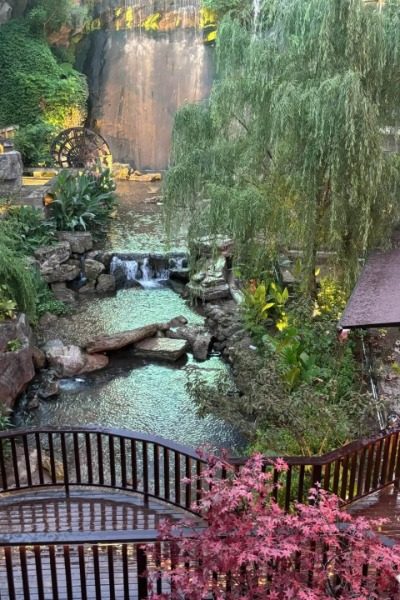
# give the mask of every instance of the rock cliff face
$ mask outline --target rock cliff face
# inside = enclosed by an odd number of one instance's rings
[[[143,27],[133,20],[139,12],[133,7],[131,20],[125,14],[125,20],[119,24],[115,17],[115,1],[104,0],[97,8],[100,15],[108,7],[110,17],[97,20],[98,29],[90,32],[84,42],[87,52],[85,63],[80,66],[88,77],[90,92],[90,116],[91,126],[99,131],[109,142],[115,161],[131,163],[135,168],[157,170],[167,168],[171,141],[171,134],[175,112],[181,105],[200,101],[208,96],[214,75],[213,60],[213,48],[204,44],[202,30],[198,27],[200,0],[150,1],[146,4],[146,13],[142,18]]]

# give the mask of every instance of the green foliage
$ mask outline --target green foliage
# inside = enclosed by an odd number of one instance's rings
[[[80,124],[85,117],[87,94],[87,86],[84,77],[72,69],[70,65],[59,65],[52,53],[45,39],[33,35],[24,22],[11,21],[0,28],[0,79],[2,86],[2,92],[0,96],[0,126],[17,125],[30,128],[21,132],[20,136],[21,148],[34,159],[34,149],[31,148],[35,126],[39,135],[37,154],[43,156],[43,143],[50,131],[49,125],[58,130],[66,127]]]
[[[22,344],[21,340],[17,339],[9,340],[7,343],[7,352],[15,352],[21,349],[22,348]]]
[[[67,171],[62,171],[58,176],[53,189],[55,200],[51,206],[51,212],[56,224],[57,230],[95,230],[99,231],[107,222],[116,203],[115,184],[108,168],[97,173],[88,171],[78,175]]]
[[[288,324],[283,330],[268,334],[264,326],[264,335],[256,338],[259,352],[245,350],[242,344],[229,349],[235,368],[236,393],[228,379],[222,379],[212,387],[198,377],[193,377],[188,390],[200,407],[201,414],[212,413],[227,420],[244,433],[252,449],[269,453],[288,454],[316,454],[331,450],[370,431],[375,409],[373,402],[364,390],[361,368],[354,356],[356,338],[344,345],[337,340],[336,318],[326,314],[313,318],[313,304],[297,301],[286,307]]]
[[[27,166],[46,166],[51,165],[53,161],[50,152],[50,147],[56,131],[55,127],[39,119],[34,123],[20,128],[17,132],[15,139],[15,145],[17,150],[21,152],[23,164]]]
[[[257,283],[255,280],[251,280],[249,286],[243,290],[244,297],[243,312],[243,317],[246,328],[252,335],[257,343],[261,343],[266,333],[266,326],[273,325],[273,321],[271,317],[276,319],[276,325],[278,329],[286,328],[287,316],[284,309],[289,299],[289,293],[287,288],[281,289],[274,281]]]
[[[37,0],[35,6],[28,12],[27,20],[31,31],[36,35],[47,35],[54,31],[57,31],[64,24],[68,25],[70,21],[72,6],[71,0]]]
[[[6,319],[13,318],[15,314],[17,306],[15,301],[10,297],[7,287],[4,285],[0,285],[0,322]]]
[[[68,306],[55,298],[53,293],[47,284],[40,276],[39,273],[35,273],[34,280],[36,292],[36,311],[38,319],[46,313],[51,313],[60,316],[66,315],[70,312]]]
[[[0,280],[2,283],[2,289],[5,296],[5,300],[12,301],[14,308],[24,312],[34,321],[36,317],[36,293],[32,271],[29,268],[24,258],[19,256],[17,252],[13,249],[12,244],[2,231],[0,233]]]
[[[14,250],[20,254],[31,255],[34,250],[40,246],[49,245],[55,241],[55,228],[53,223],[43,217],[43,212],[39,209],[29,206],[10,206],[7,211],[6,216],[1,223],[1,229],[10,241]]]
[[[209,0],[205,5],[225,15],[219,25],[217,48],[219,74],[208,103],[185,107],[176,115],[171,166],[166,176],[165,201],[167,220],[170,228],[186,219],[190,224],[189,236],[193,238],[204,233],[229,235],[235,239],[236,261],[241,263],[244,276],[262,270],[266,257],[271,260],[286,249],[297,248],[303,252],[303,277],[305,290],[314,296],[316,291],[315,272],[317,250],[331,250],[342,281],[347,288],[353,283],[359,267],[359,260],[369,248],[387,243],[392,226],[398,221],[400,168],[397,157],[383,151],[385,127],[399,123],[400,0],[390,0],[376,8],[366,8],[363,0],[297,0],[261,2],[261,13],[256,20],[250,1]]]

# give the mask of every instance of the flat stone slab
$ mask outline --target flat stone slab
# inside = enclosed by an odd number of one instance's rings
[[[140,342],[135,345],[135,353],[139,356],[146,358],[170,361],[171,362],[175,362],[185,354],[188,347],[188,344],[186,340],[165,338],[149,338]]]

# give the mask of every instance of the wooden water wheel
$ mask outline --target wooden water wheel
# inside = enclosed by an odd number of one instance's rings
[[[99,134],[91,130],[84,127],[74,127],[62,131],[53,142],[51,148],[51,153],[53,158],[58,165],[63,168],[87,168],[92,167],[99,163],[104,167],[111,166],[111,154],[110,149],[105,139]]]

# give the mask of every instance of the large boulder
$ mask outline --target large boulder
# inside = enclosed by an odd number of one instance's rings
[[[159,329],[159,324],[152,324],[143,327],[110,335],[98,336],[88,343],[86,347],[86,352],[90,354],[102,352],[107,352],[119,350],[128,346],[130,346],[146,338],[154,336]]]
[[[0,402],[7,407],[12,408],[15,401],[35,375],[35,370],[31,342],[32,334],[25,315],[21,314],[17,319],[4,322],[0,324]],[[16,349],[11,350],[12,346]]]
[[[101,274],[97,280],[96,291],[99,293],[110,293],[115,292],[116,288],[116,284],[114,276],[111,274]]]
[[[89,281],[96,281],[101,274],[105,271],[105,267],[103,263],[99,261],[89,258],[84,261],[84,272],[86,276]]]
[[[15,151],[12,151],[0,154],[0,194],[12,194],[20,191],[22,184],[22,180],[23,166],[20,153]]]
[[[101,369],[107,366],[109,361],[108,357],[102,354],[93,354],[90,356],[77,346],[71,345],[65,346],[61,340],[54,340],[47,343],[44,348],[47,360],[50,366],[54,368],[59,377],[69,377]]]
[[[177,327],[177,328],[168,330],[166,334],[169,339],[179,339],[187,341],[194,358],[199,361],[203,361],[207,359],[212,343],[212,336],[201,327]]]
[[[91,232],[74,232],[65,231],[57,233],[57,236],[60,241],[65,241],[69,243],[71,248],[72,253],[77,254],[83,254],[89,251],[93,248],[93,238]]]
[[[60,301],[64,302],[68,304],[73,304],[76,300],[76,293],[72,290],[67,287],[65,282],[59,282],[51,284],[51,288],[53,292],[56,299]]]
[[[67,241],[61,241],[53,245],[47,246],[42,246],[36,249],[34,252],[35,257],[41,264],[46,263],[51,263],[55,265],[59,265],[65,262],[70,258],[71,254],[71,244]]]
[[[48,283],[55,283],[59,282],[72,281],[77,278],[80,274],[80,268],[74,264],[65,263],[56,265],[53,264],[49,261],[44,262],[40,268],[40,272],[44,280]]]
[[[143,340],[135,345],[135,354],[141,357],[145,358],[175,362],[185,354],[188,348],[188,344],[186,340],[165,338],[161,337],[156,337]]]

